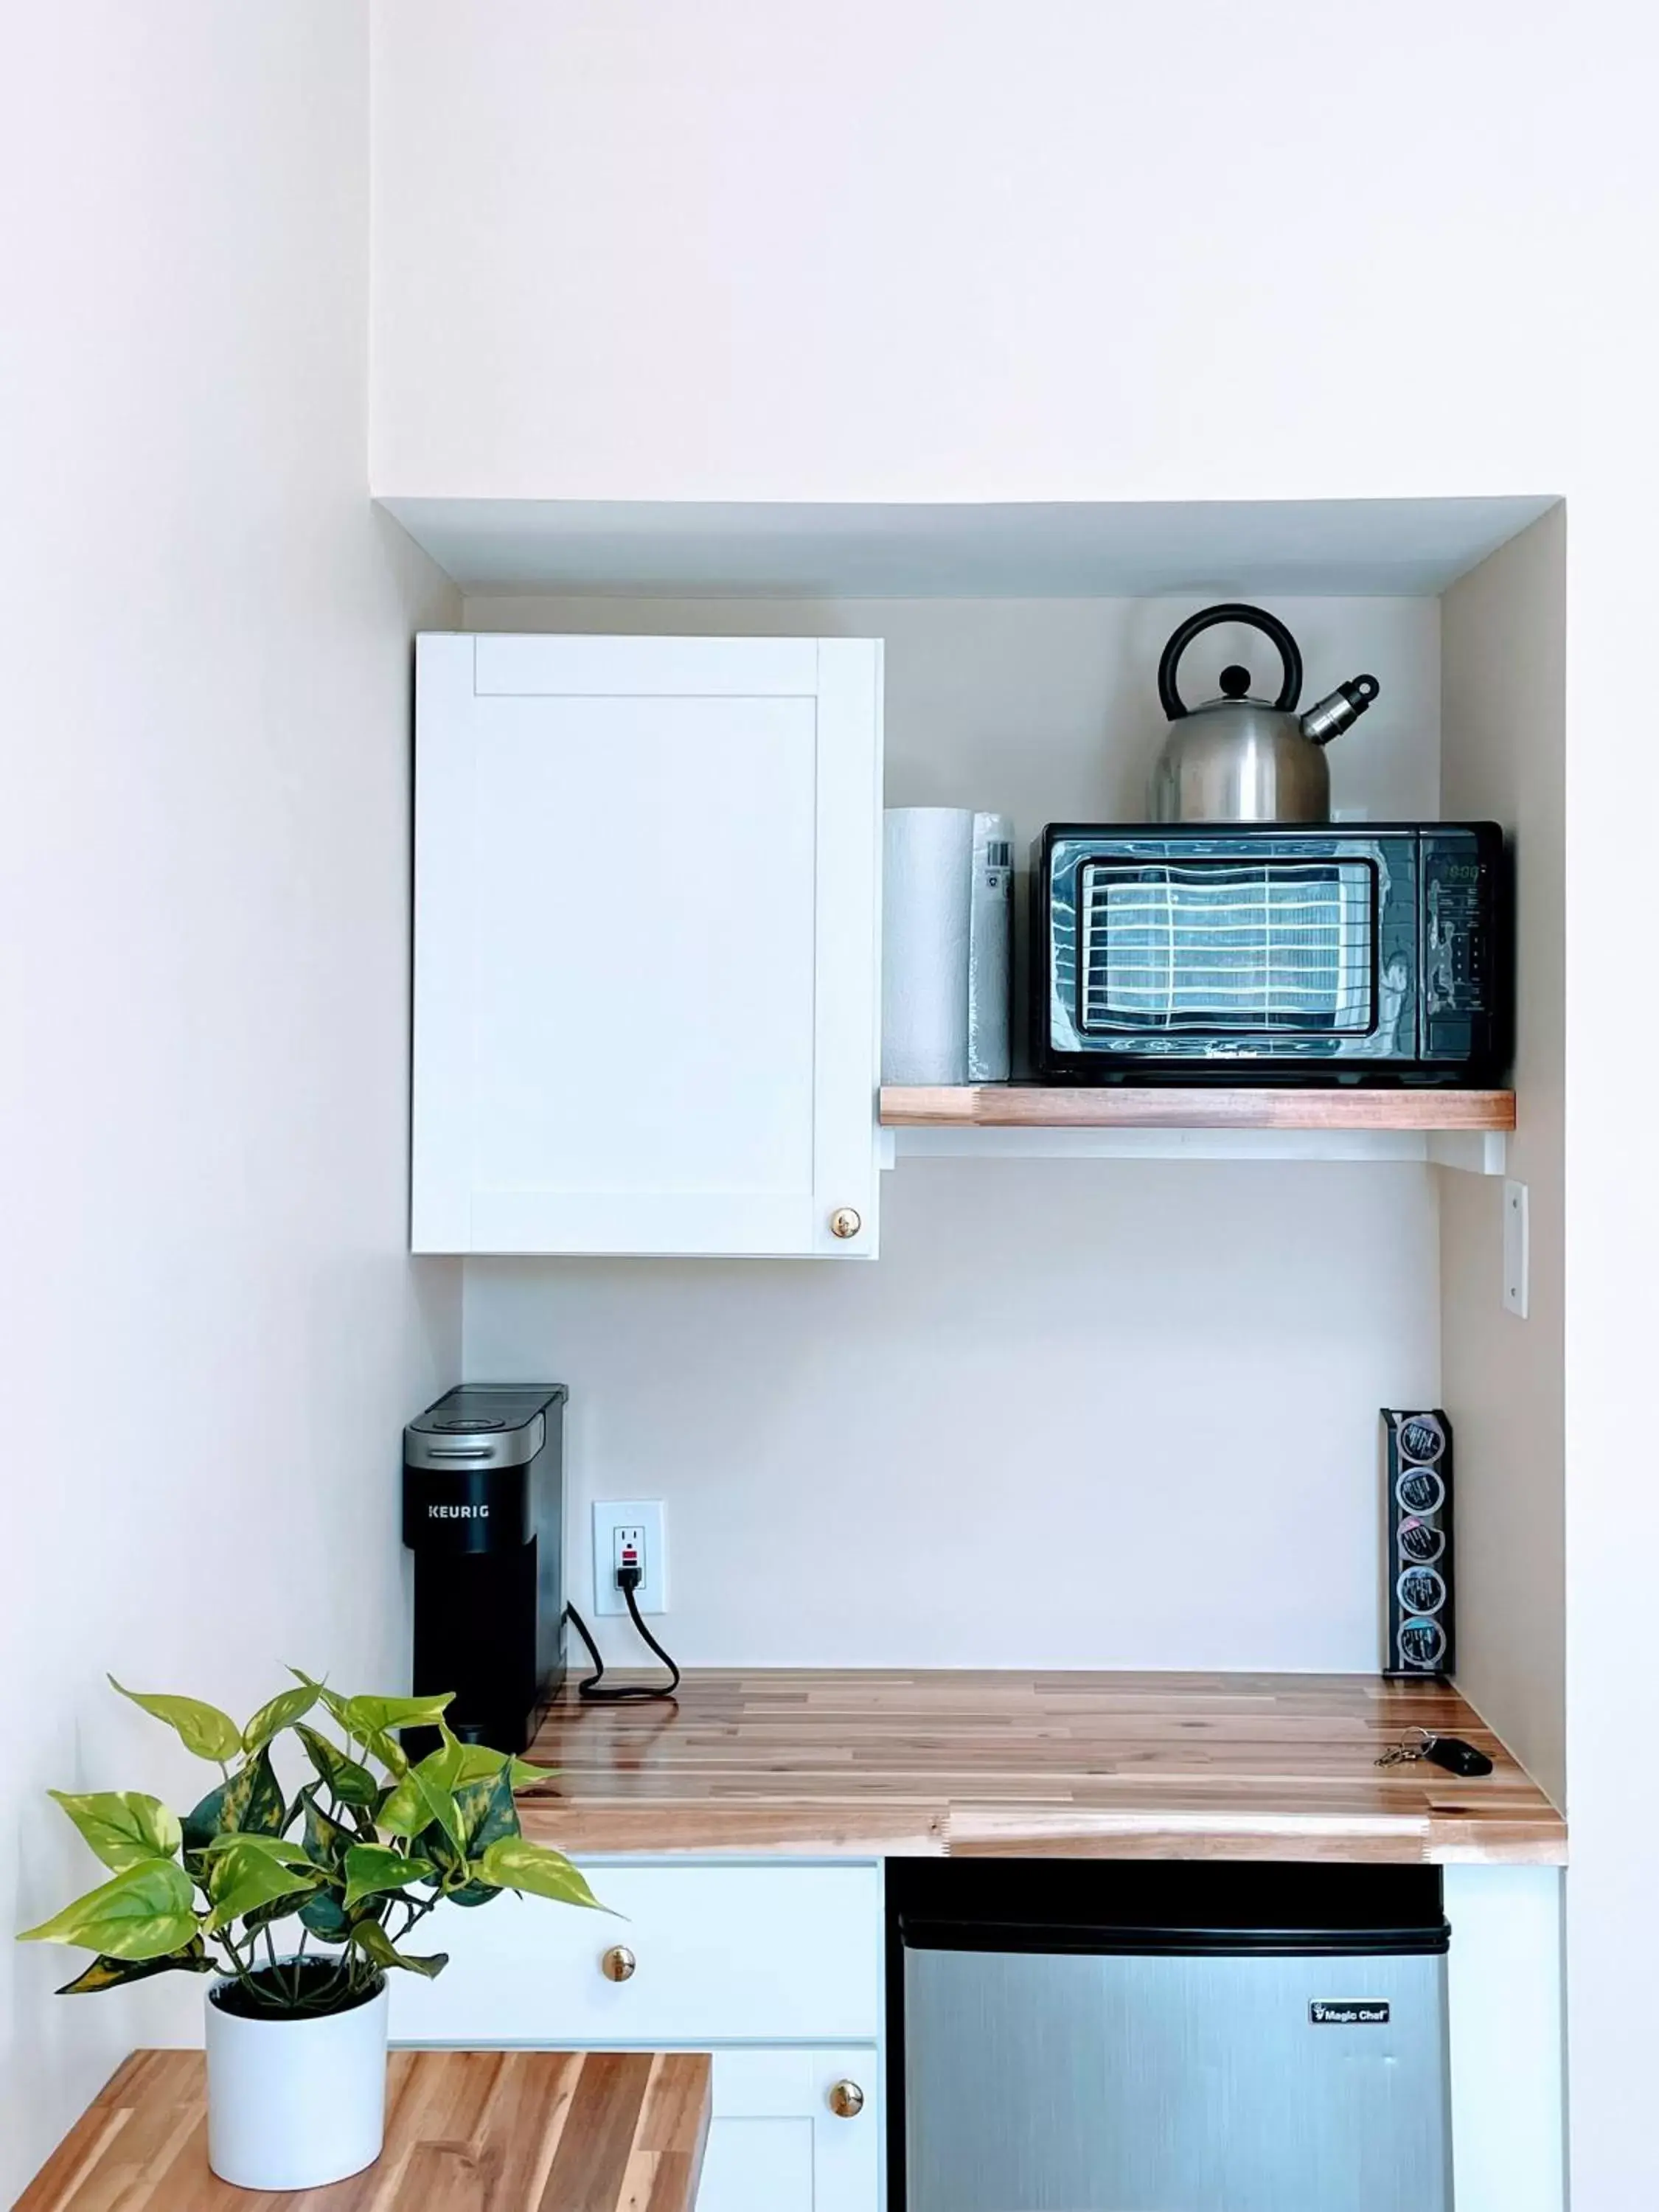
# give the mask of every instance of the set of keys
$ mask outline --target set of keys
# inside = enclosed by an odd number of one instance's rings
[[[1397,1745],[1389,1747],[1374,1763],[1382,1768],[1426,1760],[1461,1777],[1481,1777],[1493,1772],[1493,1762],[1488,1756],[1462,1739],[1437,1735],[1420,1727],[1408,1729]]]

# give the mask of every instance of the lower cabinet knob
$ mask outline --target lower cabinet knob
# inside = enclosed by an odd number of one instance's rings
[[[860,1214],[853,1207],[842,1206],[835,1210],[829,1218],[831,1232],[838,1238],[846,1239],[858,1236],[862,1225]]]
[[[623,1946],[615,1946],[606,1950],[602,1955],[599,1962],[602,1972],[608,1979],[618,1983],[629,1979],[635,1973],[637,1963],[635,1956],[631,1950]]]
[[[855,2118],[862,2110],[865,2101],[864,2093],[857,2082],[844,2079],[835,2083],[828,2092],[828,2102],[830,2109],[836,2116],[845,2118]]]

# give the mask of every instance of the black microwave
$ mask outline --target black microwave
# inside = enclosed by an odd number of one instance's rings
[[[1501,1080],[1511,1052],[1509,895],[1503,831],[1493,823],[1409,824],[1048,825],[1033,850],[1032,1010],[1034,1072],[1040,1079],[1176,1084],[1212,1079],[1478,1085]]]

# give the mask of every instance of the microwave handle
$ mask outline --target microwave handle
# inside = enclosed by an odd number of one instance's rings
[[[1303,665],[1298,647],[1286,626],[1269,612],[1243,603],[1222,603],[1196,613],[1178,626],[1164,647],[1158,671],[1158,697],[1166,716],[1171,722],[1185,717],[1188,711],[1180,695],[1176,680],[1178,664],[1188,646],[1206,629],[1224,623],[1241,623],[1255,628],[1267,636],[1279,653],[1283,665],[1283,682],[1274,705],[1276,711],[1291,711],[1297,704],[1303,682]]]

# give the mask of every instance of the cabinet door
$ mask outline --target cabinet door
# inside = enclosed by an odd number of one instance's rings
[[[807,2117],[717,2116],[711,2121],[696,2203],[698,2212],[814,2212],[813,2122]]]
[[[881,647],[873,641],[455,635],[419,640],[417,686],[413,1243],[416,1251],[870,1256],[876,1246]]]
[[[698,2200],[698,2212],[880,2212],[881,2130],[878,2050],[872,2044],[812,2049],[727,2048],[714,2053],[713,2118]],[[864,2108],[854,2118],[840,2118],[830,2109],[830,2092],[842,2080],[856,2081],[865,2094]]]

